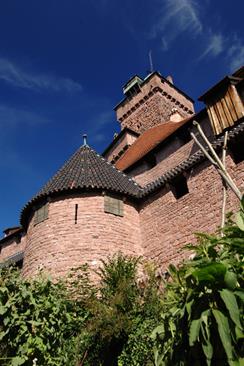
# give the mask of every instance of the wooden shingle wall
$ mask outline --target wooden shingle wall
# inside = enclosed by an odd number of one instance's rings
[[[215,94],[212,98],[208,100],[207,105],[207,109],[208,113],[213,129],[214,133],[217,135],[221,133],[225,129],[234,125],[237,120],[244,116],[244,108],[243,103],[234,85],[229,85],[228,88],[220,93]]]

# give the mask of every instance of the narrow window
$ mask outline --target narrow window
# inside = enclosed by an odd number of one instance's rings
[[[157,163],[156,156],[153,154],[151,154],[146,157],[146,162],[149,169],[151,169],[157,165]]]
[[[124,202],[120,199],[119,199],[109,196],[105,195],[107,196],[104,196],[104,212],[113,214],[119,216],[124,216],[123,203]]]
[[[236,165],[244,160],[244,146],[243,148],[244,142],[244,137],[242,136],[229,143],[229,147],[227,147],[227,151],[229,149],[231,156]]]
[[[47,219],[48,218],[49,204],[47,203],[45,204],[38,209],[36,210],[35,215],[35,224],[37,224]]]
[[[78,204],[75,204],[75,224],[77,224],[78,212]]]
[[[170,185],[172,191],[176,199],[178,199],[190,192],[188,191],[187,181],[184,175],[180,175],[173,180]]]

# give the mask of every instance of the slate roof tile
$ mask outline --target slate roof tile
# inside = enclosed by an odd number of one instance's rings
[[[127,176],[122,172],[116,169],[115,166],[110,163],[98,154],[90,147],[87,145],[82,145],[73,155],[44,186],[27,204],[22,210],[20,222],[23,226],[25,223],[25,217],[31,206],[42,199],[55,195],[58,193],[65,193],[74,191],[98,189],[111,191],[136,198],[142,189],[134,180]]]

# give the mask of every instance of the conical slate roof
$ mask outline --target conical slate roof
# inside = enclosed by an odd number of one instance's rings
[[[142,188],[133,180],[117,169],[110,163],[98,154],[91,148],[87,145],[82,145],[63,166],[25,206],[22,211],[20,221],[23,226],[25,223],[25,218],[32,205],[40,201],[46,197],[57,195],[60,193],[69,193],[83,190],[87,191],[99,189],[120,193],[132,197],[137,197]]]

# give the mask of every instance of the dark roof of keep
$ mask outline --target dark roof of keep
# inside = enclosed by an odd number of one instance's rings
[[[22,210],[20,222],[24,227],[26,215],[32,205],[41,201],[45,198],[52,196],[56,196],[62,193],[80,192],[82,190],[106,190],[136,198],[141,190],[140,186],[132,179],[117,169],[105,159],[95,152],[92,148],[87,145],[82,145],[62,167],[44,186],[27,204]]]

